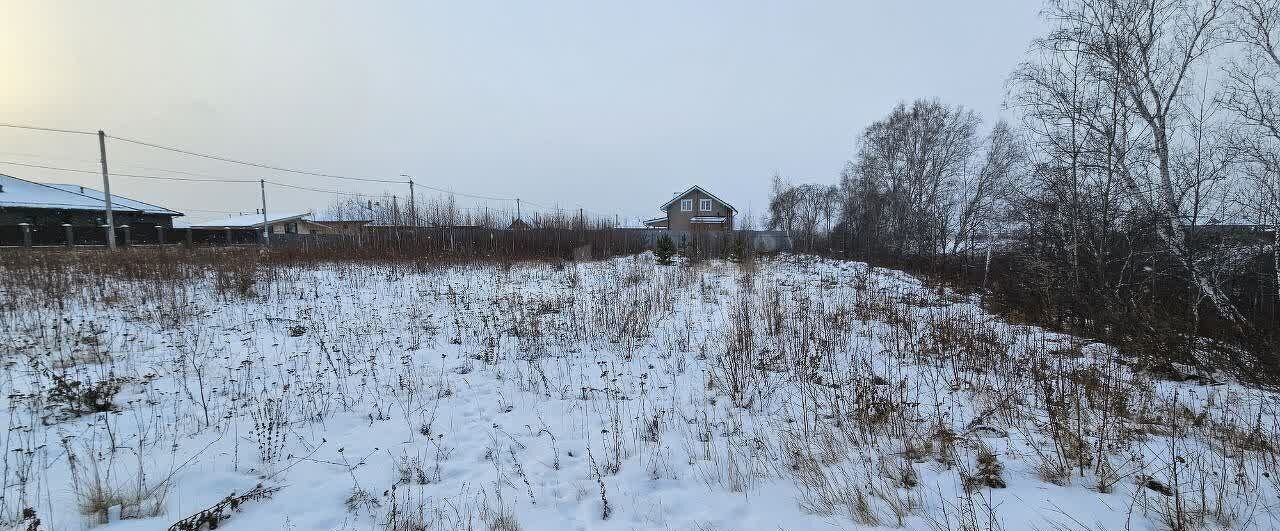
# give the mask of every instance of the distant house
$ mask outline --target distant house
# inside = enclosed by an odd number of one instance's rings
[[[373,220],[348,220],[326,219],[312,219],[308,220],[311,224],[322,226],[329,231],[325,232],[318,228],[313,231],[317,234],[337,234],[349,236],[354,236],[360,233],[364,227],[371,224]]]
[[[673,197],[658,208],[664,212],[664,216],[644,221],[647,227],[668,229],[672,231],[693,232],[726,231],[732,230],[736,208],[700,187],[696,185]]]
[[[1261,224],[1241,219],[1221,219],[1213,217],[1194,219],[1189,216],[1183,216],[1183,222],[1193,236],[1224,237],[1238,239],[1252,239],[1271,234],[1272,230],[1271,226]]]
[[[270,234],[336,234],[339,230],[317,222],[310,221],[311,212],[291,213],[268,213],[265,217]],[[235,231],[250,230],[261,231],[264,224],[264,216],[261,212],[205,221],[190,224],[190,229],[209,230],[228,230]]]
[[[106,222],[105,194],[98,190],[73,184],[44,184],[0,174],[0,226],[13,226],[25,224],[35,227],[60,227],[68,225],[76,228],[104,226]],[[172,229],[174,217],[183,216],[181,212],[114,194],[111,194],[113,221],[117,227],[128,225],[137,230],[155,230],[156,226]]]
[[[523,230],[530,229],[530,225],[526,222],[519,218],[515,218],[510,224],[508,228],[510,230]]]

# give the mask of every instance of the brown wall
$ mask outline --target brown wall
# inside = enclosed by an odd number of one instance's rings
[[[369,221],[316,221],[310,223],[317,226],[311,232],[322,234],[333,234],[354,235],[360,232],[364,226],[372,222]]]
[[[0,207],[0,225],[16,225],[23,223],[34,225],[61,226],[64,222],[77,227],[95,227],[105,224],[105,211],[46,208]],[[154,228],[158,224],[168,229],[172,228],[172,216],[141,213],[132,211],[113,211],[113,219],[116,226],[129,225],[136,227]]]
[[[666,210],[669,223],[668,229],[674,231],[698,231],[733,230],[733,211],[723,203],[697,190],[692,190],[675,201]],[[690,219],[697,216],[721,216],[727,218],[723,225],[690,224]],[[710,212],[699,211],[699,200],[704,198],[712,200],[712,207]],[[692,199],[692,211],[680,211],[680,199]]]
[[[57,226],[67,223],[77,226],[98,226],[106,223],[106,212],[99,210],[24,209],[24,207],[0,207],[0,225],[16,225],[20,223]],[[150,228],[160,225],[167,229],[173,227],[173,216],[164,216],[124,210],[119,210],[110,213],[116,225],[146,226]]]

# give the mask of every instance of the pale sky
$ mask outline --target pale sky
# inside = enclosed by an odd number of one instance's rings
[[[863,128],[903,100],[925,97],[974,108],[990,123],[1004,114],[1005,81],[1042,27],[1035,0],[797,1],[616,1],[584,0],[411,2],[231,1],[227,2],[0,0],[0,70],[0,122],[92,130],[269,164],[338,174],[396,179],[403,173],[431,186],[631,217],[651,216],[672,194],[696,183],[757,217],[765,208],[770,177],[775,171],[798,182],[834,183]],[[403,187],[268,172],[115,143],[108,145],[108,160],[117,171],[161,175],[177,170],[230,178],[265,178],[314,187],[359,192],[408,191]],[[219,217],[196,209],[252,212],[260,204],[257,185],[159,182],[119,177],[111,182],[114,192],[188,212],[189,221]],[[96,170],[96,138],[0,129],[0,160]],[[268,188],[269,210],[324,210],[332,195]],[[102,186],[98,176],[0,165],[0,172],[32,180]]]

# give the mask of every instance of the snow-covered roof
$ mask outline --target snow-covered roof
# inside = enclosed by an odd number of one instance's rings
[[[697,216],[689,218],[691,223],[724,223],[727,219],[726,217],[708,216]]]
[[[181,216],[181,213],[155,205],[125,197],[112,193],[112,209],[131,209],[147,213]],[[101,202],[105,196],[102,191],[87,187],[71,184],[55,184],[51,183],[47,186],[90,197]]]
[[[653,228],[651,224],[660,221],[665,222],[667,217],[655,218],[627,217],[622,219],[617,228],[631,228],[636,229]]]
[[[260,213],[255,213],[205,221],[190,223],[191,228],[213,229],[226,228],[251,228],[262,227],[264,216]],[[266,217],[267,221],[272,224],[297,220],[310,216],[311,212],[291,213],[273,213],[267,212]]]
[[[87,196],[66,191],[53,186],[29,181],[6,175],[0,174],[0,207],[46,208],[84,210],[104,210],[105,206],[102,200]],[[120,210],[133,210],[127,207]]]

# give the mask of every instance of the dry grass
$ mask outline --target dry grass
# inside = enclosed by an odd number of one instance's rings
[[[23,262],[0,252],[0,271],[17,281],[0,289],[0,324],[22,349],[56,352],[53,362],[0,349],[0,358],[44,389],[97,389],[113,397],[122,385],[145,398],[130,404],[44,392],[18,398],[14,407],[44,413],[55,403],[134,408],[142,417],[181,407],[180,426],[151,427],[157,434],[245,428],[238,437],[252,444],[230,466],[267,475],[288,465],[287,430],[358,410],[372,424],[390,419],[416,450],[388,453],[385,483],[352,490],[352,511],[372,515],[391,531],[481,528],[518,531],[516,501],[535,503],[544,497],[533,478],[541,466],[577,475],[580,503],[596,503],[603,519],[626,509],[612,482],[637,463],[649,479],[683,478],[748,496],[766,482],[790,481],[805,512],[859,525],[931,526],[950,529],[1000,529],[999,498],[1003,486],[1029,480],[1093,490],[1170,529],[1255,526],[1269,509],[1257,500],[1278,489],[1280,421],[1258,392],[1206,386],[1189,398],[1186,385],[1160,381],[1111,348],[991,319],[948,292],[859,266],[792,257],[657,267],[648,256],[590,264],[453,263],[445,259],[337,260],[318,266],[299,257],[245,250],[131,254],[45,253]],[[551,446],[554,459],[542,464],[505,438],[491,445],[496,487],[449,496],[450,508],[422,493],[441,484],[441,468],[453,457],[434,416],[440,405],[481,375],[493,376],[505,393],[494,407],[507,413],[526,402],[570,404],[569,429],[590,434],[586,447],[560,448],[550,427],[531,426],[527,437]],[[309,347],[277,368],[267,355],[234,357],[217,350],[212,331],[199,324],[202,305],[271,309],[296,300],[309,301],[307,313],[220,324],[240,333],[304,339]],[[148,397],[150,381],[119,379],[119,374],[147,375],[141,354],[157,347],[114,337],[86,321],[48,330],[72,308],[124,322],[145,322],[159,330],[179,356],[164,374],[175,382],[176,396]],[[163,491],[121,488],[96,475],[89,466],[121,466],[114,439],[104,431],[81,467],[82,513],[98,517],[121,505],[123,514],[146,515],[163,504]],[[433,316],[404,326],[353,328],[336,295],[388,284],[408,314]],[[39,456],[12,455],[5,473],[6,504],[31,502],[37,495],[19,492],[19,484],[33,484]],[[445,344],[459,356],[420,364],[403,353]],[[463,271],[492,290],[471,289],[449,273]],[[14,444],[34,449],[37,437],[15,432]],[[546,287],[535,293],[521,291],[517,278]],[[0,509],[0,521],[18,514],[12,506]],[[325,286],[311,274],[317,266],[327,273]],[[940,493],[952,484],[960,498]]]

